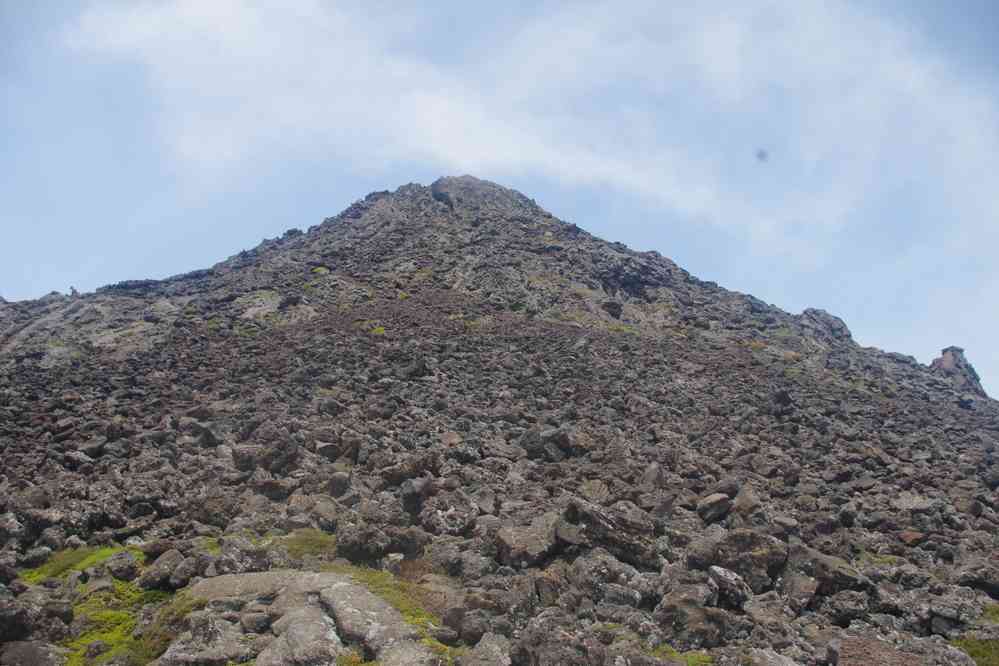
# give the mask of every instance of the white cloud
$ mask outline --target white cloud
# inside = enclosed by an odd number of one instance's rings
[[[255,160],[323,152],[365,167],[419,156],[446,171],[466,169],[498,175],[536,173],[572,184],[607,185],[651,200],[684,218],[745,227],[770,247],[785,227],[803,224],[834,228],[846,225],[892,176],[886,169],[908,156],[926,163],[905,166],[914,176],[941,189],[966,217],[995,222],[995,199],[989,179],[999,165],[995,101],[976,92],[972,83],[950,80],[945,65],[894,26],[845,8],[817,2],[751,3],[721,11],[694,6],[663,11],[661,3],[569,3],[527,22],[506,39],[470,52],[464,64],[435,64],[403,28],[419,15],[411,9],[384,11],[375,16],[360,5],[261,3],[191,0],[177,3],[97,4],[82,16],[70,37],[77,48],[138,61],[147,70],[150,89],[162,104],[162,138],[171,155],[194,173],[241,171]],[[709,123],[770,126],[769,137],[783,144],[781,175],[785,179],[779,209],[766,209],[722,175],[731,154],[697,140],[712,133]],[[433,45],[433,23],[416,26]],[[740,159],[753,149],[751,134],[739,149]]]
[[[523,20],[493,24],[488,15],[466,7],[429,15],[419,5],[306,2],[295,3],[189,0],[170,3],[97,3],[85,11],[68,36],[78,51],[141,64],[160,110],[161,143],[183,171],[216,187],[218,179],[247,176],[257,162],[323,156],[365,171],[400,162],[421,162],[444,173],[469,172],[499,180],[512,175],[540,176],[573,186],[609,187],[668,212],[673,219],[718,225],[744,237],[752,250],[814,269],[845,258],[831,254],[855,243],[860,250],[874,228],[912,216],[912,234],[896,233],[886,265],[904,275],[935,255],[982,258],[999,244],[999,109],[995,98],[904,27],[844,4],[799,0],[735,3],[720,11],[715,3],[608,2],[576,2],[554,5]],[[752,162],[759,141],[774,157],[764,166]],[[445,57],[458,34],[463,35],[461,57]]]

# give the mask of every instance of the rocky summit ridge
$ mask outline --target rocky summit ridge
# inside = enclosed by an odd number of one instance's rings
[[[960,347],[949,347],[928,367],[906,356],[857,345],[844,321],[819,309],[793,314],[695,277],[656,252],[637,252],[560,221],[518,192],[467,176],[371,194],[306,232],[294,230],[206,269],[163,280],[129,280],[84,293],[0,305],[0,664],[284,664],[645,665],[994,664],[999,651],[999,403],[988,398]]]

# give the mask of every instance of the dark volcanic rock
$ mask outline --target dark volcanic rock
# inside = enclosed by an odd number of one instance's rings
[[[358,580],[316,571],[366,565],[357,576],[387,597],[405,591],[444,626],[425,626],[419,636],[470,649],[460,659],[467,664],[662,664],[668,649],[707,649],[719,664],[857,663],[963,663],[947,640],[995,634],[986,620],[999,593],[999,405],[987,397],[961,349],[950,346],[929,368],[906,356],[858,346],[843,320],[817,309],[795,315],[697,278],[656,252],[635,252],[558,220],[520,193],[462,176],[373,194],[306,231],[293,230],[204,270],[164,280],[127,281],[87,294],[0,304],[0,659],[42,662],[85,633],[78,592],[144,589],[206,592],[206,606],[170,620],[173,643],[158,663],[320,663],[354,655],[384,663],[434,663],[439,657]],[[17,577],[61,550],[119,547],[111,558],[29,585]],[[140,632],[157,613],[150,605],[134,618]],[[94,641],[91,658],[112,648]]]

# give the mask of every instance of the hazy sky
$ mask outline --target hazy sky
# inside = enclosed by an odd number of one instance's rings
[[[792,312],[819,306],[845,319],[859,343],[911,354],[926,363],[951,343],[962,346],[992,392],[999,390],[999,112],[999,4],[993,0],[841,2],[833,1],[476,3],[178,1],[79,2],[0,0],[0,296],[15,300],[135,278],[160,277],[204,267],[293,227],[307,228],[371,191],[467,172],[519,189],[559,216],[607,239],[661,252],[702,278],[757,296]]]

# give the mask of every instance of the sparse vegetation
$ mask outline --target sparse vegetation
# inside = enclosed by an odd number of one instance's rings
[[[637,329],[633,325],[619,323],[615,323],[608,326],[608,330],[612,332],[635,334],[637,333]]]
[[[656,646],[652,646],[643,641],[637,634],[621,624],[605,622],[593,625],[591,629],[596,633],[611,634],[613,643],[622,643],[626,642],[634,644],[644,653],[658,659],[666,659],[682,661],[688,666],[707,666],[714,663],[714,658],[702,651],[692,651],[681,653],[668,644],[663,644]]]
[[[982,618],[986,623],[999,624],[999,602],[994,604],[991,604],[985,608]]]
[[[207,553],[213,555],[219,555],[221,552],[221,542],[219,538],[215,537],[202,537],[199,541],[200,547]]]
[[[336,546],[336,536],[317,529],[306,528],[296,530],[281,540],[290,556],[295,559],[301,559],[307,556],[326,557],[332,558],[335,554]]]
[[[138,614],[144,606],[162,602],[170,597],[169,593],[158,591],[144,591],[131,583],[115,580],[111,589],[104,589],[87,596],[74,607],[74,616],[82,622],[84,631],[63,645],[70,650],[66,666],[81,666],[103,663],[113,660],[133,666],[143,666],[159,656],[166,648],[173,635],[166,636],[161,648],[144,632],[141,638],[134,637]],[[108,649],[93,659],[87,657],[88,646],[98,641],[104,643]]]
[[[967,653],[974,661],[977,666],[999,666],[999,640],[993,639],[978,639],[966,638],[952,641],[951,644]]]
[[[132,653],[136,657],[136,664],[145,664],[157,658],[165,652],[171,642],[177,636],[177,628],[192,612],[203,609],[206,604],[205,600],[183,593],[178,593],[171,598],[169,602],[159,609],[152,623],[143,629],[141,638],[136,641]]]
[[[426,607],[431,603],[427,592],[417,584],[400,578],[384,571],[340,563],[333,563],[322,566],[322,570],[347,575],[398,610],[405,622],[417,628],[422,636],[421,643],[443,659],[444,664],[452,664],[457,657],[464,653],[465,648],[445,645],[433,637],[433,630],[442,625],[439,616]]]
[[[667,644],[664,644],[648,650],[648,654],[658,659],[670,659],[683,661],[688,666],[707,666],[714,663],[714,659],[706,653],[699,651],[691,651],[683,653],[679,652]]]
[[[343,655],[337,658],[336,662],[336,666],[377,666],[379,662],[375,661],[365,661],[363,656],[355,652],[348,655]]]
[[[115,547],[86,547],[75,549],[69,549],[56,552],[43,564],[36,568],[23,571],[20,576],[21,580],[29,584],[37,584],[51,578],[64,578],[74,571],[82,571],[90,567],[96,566],[118,553],[128,550],[133,553],[140,562],[144,561],[144,554],[137,549],[128,549],[116,545]]]
[[[856,559],[856,564],[861,567],[868,566],[884,566],[891,567],[900,566],[908,562],[905,558],[889,554],[874,553],[867,551],[863,551]]]

